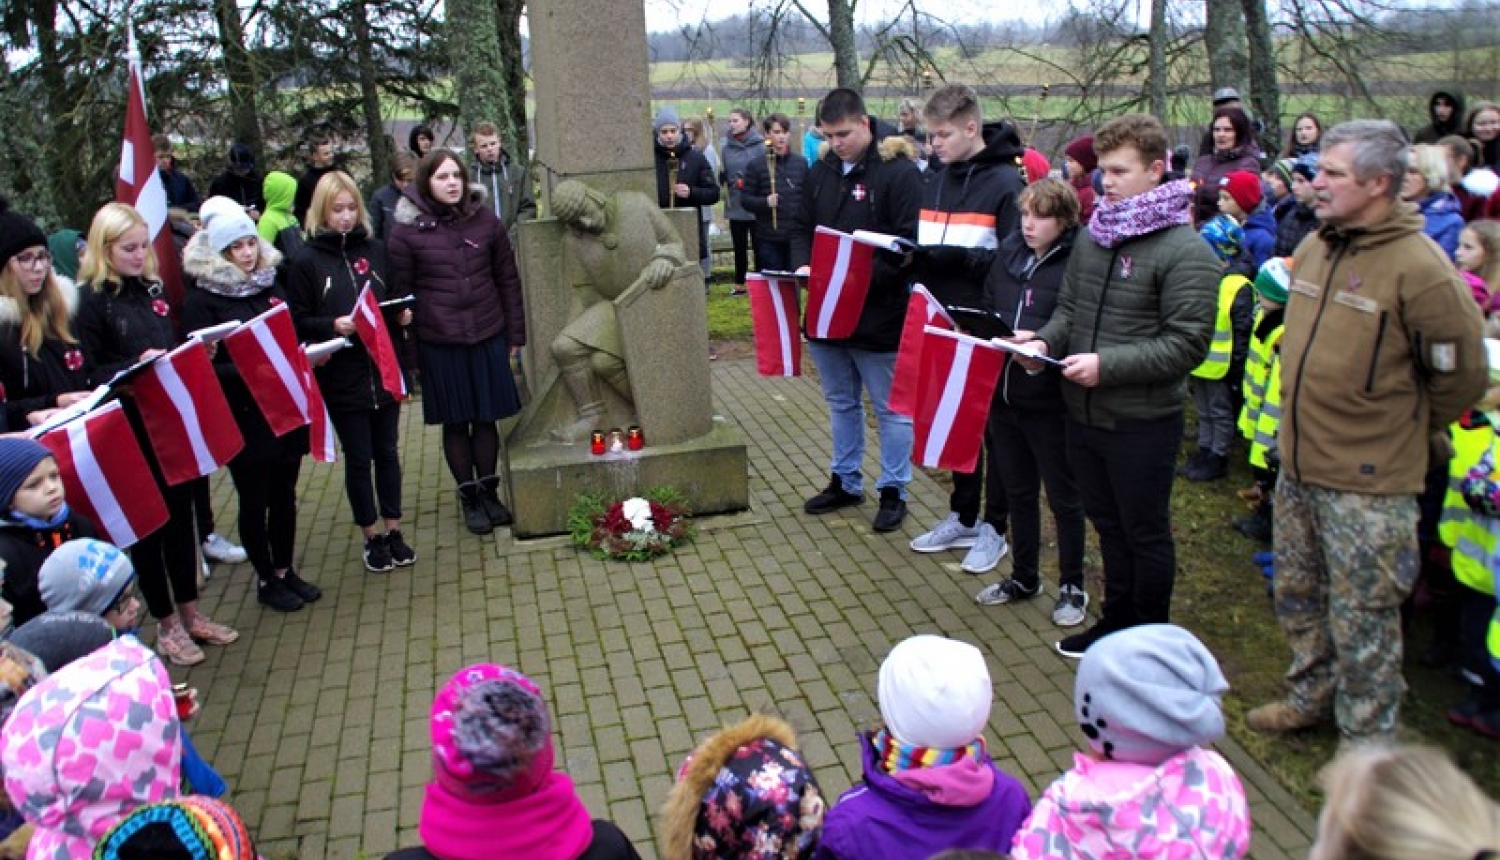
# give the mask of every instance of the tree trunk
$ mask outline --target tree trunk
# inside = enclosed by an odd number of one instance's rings
[[[93,215],[93,195],[89,193],[82,159],[68,157],[66,144],[59,145],[64,135],[58,133],[72,112],[64,69],[60,60],[56,21],[58,8],[55,0],[38,0],[35,11],[36,44],[48,117],[52,126],[49,130],[54,143],[43,148],[46,174],[51,183],[50,198],[67,223],[88,223]]]
[[[1260,139],[1262,150],[1269,154],[1279,151],[1281,132],[1279,124],[1280,108],[1274,45],[1265,0],[1241,0],[1247,27],[1249,54],[1249,79],[1251,103],[1256,115],[1264,124]]]
[[[214,0],[214,9],[218,31],[218,42],[224,58],[234,138],[239,142],[249,146],[258,161],[263,161],[263,140],[260,128],[257,103],[257,86],[254,67],[244,43],[244,29],[236,0]]]
[[[372,49],[367,5],[363,0],[354,0],[346,13],[354,43],[364,121],[370,158],[371,184],[376,187],[384,183],[389,175],[389,160],[391,153],[387,142],[381,110],[378,77]]]
[[[828,0],[829,19],[828,38],[834,54],[837,86],[862,92],[862,82],[854,22],[854,0]]]
[[[1166,0],[1152,0],[1151,11],[1147,89],[1149,112],[1165,123],[1167,119],[1167,97],[1168,87],[1165,48],[1168,36]]]
[[[1204,35],[1212,90],[1231,86],[1245,95],[1249,82],[1249,66],[1243,10],[1238,0],[1205,0],[1206,13]]]
[[[517,162],[526,160],[530,149],[528,126],[525,106],[527,87],[520,23],[525,3],[521,0],[496,0],[497,27],[500,46],[502,79],[508,97],[510,110],[508,116],[497,118],[507,150]]]
[[[449,57],[453,72],[453,88],[458,102],[461,122],[466,130],[483,121],[508,125],[512,113],[504,78],[495,4],[493,0],[447,0],[446,5]]]

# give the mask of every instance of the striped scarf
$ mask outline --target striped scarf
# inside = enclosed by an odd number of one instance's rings
[[[913,769],[946,765],[960,761],[967,757],[978,758],[985,749],[985,744],[982,736],[967,745],[954,749],[944,749],[914,746],[900,742],[886,729],[882,728],[870,739],[881,769],[890,774]]]

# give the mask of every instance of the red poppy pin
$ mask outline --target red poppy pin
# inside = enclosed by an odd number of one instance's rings
[[[66,365],[69,370],[75,372],[81,369],[84,363],[84,357],[80,350],[76,349],[69,349],[64,356],[64,360]]]
[[[362,276],[368,274],[370,267],[368,260],[362,257],[355,260],[353,264],[353,268],[356,273]]]
[[[160,317],[167,317],[170,312],[170,308],[167,302],[160,298],[152,300],[151,308],[154,313]]]
[[[275,296],[269,298],[270,307],[274,308],[279,306],[283,304],[283,300]]]

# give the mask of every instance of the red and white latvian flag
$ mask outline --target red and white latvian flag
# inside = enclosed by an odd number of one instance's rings
[[[335,435],[327,408],[312,368],[307,358],[305,348],[299,348],[299,371],[303,378],[306,387],[311,421],[310,432],[310,452],[316,462],[331,463],[336,461]]]
[[[244,441],[203,344],[195,340],[191,340],[152,363],[135,382],[133,390],[146,431],[167,483],[175,485],[212,473],[225,464],[244,447]]]
[[[247,322],[224,339],[229,355],[275,435],[280,436],[308,424],[311,418],[306,381],[301,371],[302,354],[288,306],[280,304]]]
[[[956,326],[944,307],[930,293],[923,285],[914,286],[910,296],[897,355],[888,405],[893,412],[910,417],[915,416],[921,383],[923,334],[926,327],[930,326],[955,331]]]
[[[143,74],[132,28],[127,29],[127,43],[129,76],[124,134],[116,184],[116,202],[133,206],[145,220],[156,258],[158,275],[166,288],[168,301],[174,312],[181,308],[184,292],[178,253],[174,246],[168,221],[168,198],[156,164],[147,117]]]
[[[407,390],[396,352],[377,300],[367,280],[353,308],[353,319],[358,336],[375,363],[380,374],[383,387],[398,401],[406,399]]]
[[[854,333],[868,294],[873,262],[874,246],[857,241],[850,235],[819,226],[814,235],[809,272],[809,294],[804,323],[808,337],[819,339],[846,339]]]
[[[796,278],[774,278],[752,272],[747,279],[756,353],[757,372],[762,376],[796,377],[801,375],[802,343],[798,327],[800,287]]]
[[[37,440],[55,456],[70,505],[97,523],[108,541],[122,548],[128,547],[167,523],[168,511],[120,403],[116,401],[42,434]]]
[[[971,473],[976,468],[992,399],[1004,362],[1005,353],[990,342],[933,326],[926,326],[922,350],[923,382],[918,397],[918,408],[914,417],[913,461],[926,468],[939,468]]]

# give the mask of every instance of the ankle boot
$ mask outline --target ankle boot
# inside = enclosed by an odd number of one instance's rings
[[[482,507],[491,525],[495,527],[505,526],[511,524],[513,519],[511,514],[498,496],[499,476],[494,476],[480,478],[479,483],[481,488],[480,497]]]
[[[491,533],[493,527],[483,505],[482,496],[482,487],[478,481],[462,483],[457,487],[465,526],[473,534],[482,535]]]

